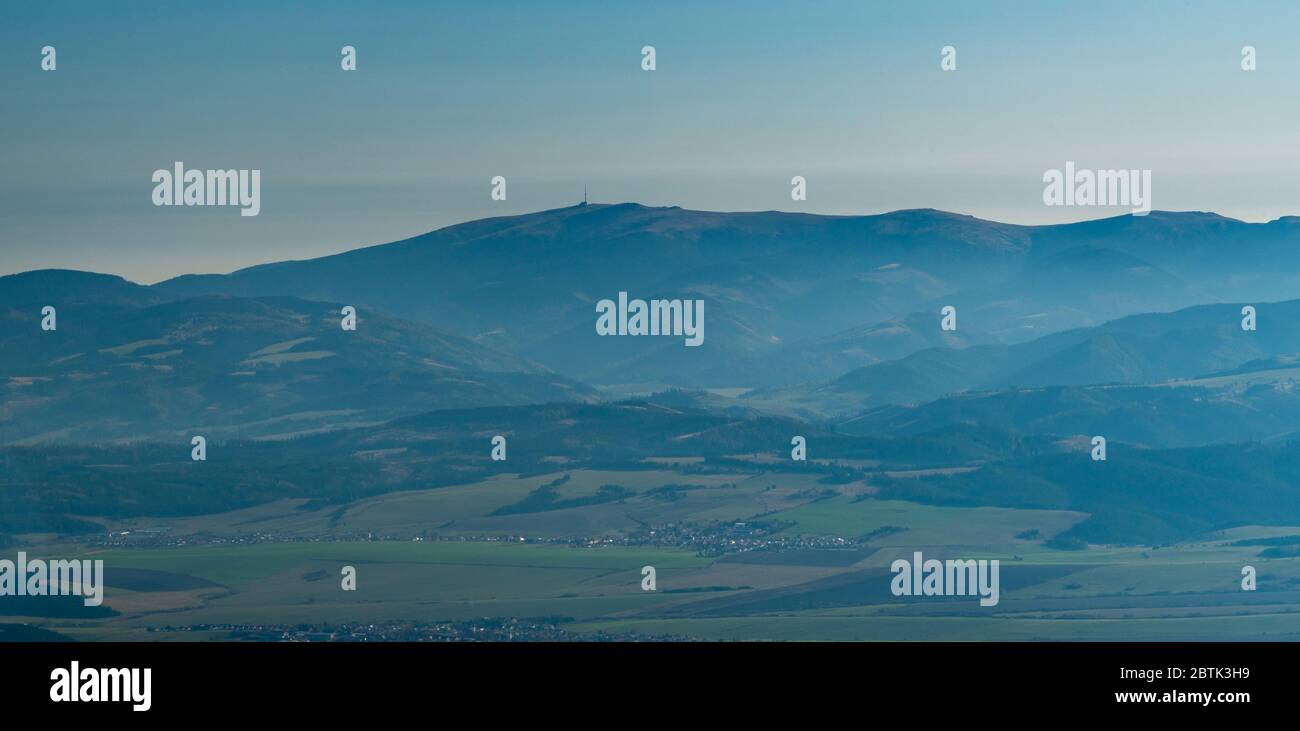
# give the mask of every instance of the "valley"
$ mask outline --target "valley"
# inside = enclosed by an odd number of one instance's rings
[[[337,632],[345,625],[397,623],[412,631],[422,627],[508,617],[561,629],[569,640],[599,633],[625,638],[933,640],[1201,638],[1294,639],[1300,624],[1292,605],[1300,591],[1300,557],[1263,557],[1270,542],[1300,542],[1300,529],[1236,528],[1176,544],[1156,546],[1092,546],[1083,551],[1050,549],[1042,541],[1086,517],[1069,511],[933,507],[911,502],[836,494],[809,499],[804,484],[782,475],[738,472],[702,477],[659,470],[652,472],[571,472],[574,495],[614,481],[636,492],[611,512],[591,506],[535,514],[528,524],[494,525],[490,515],[551,477],[506,477],[459,486],[378,497],[351,506],[340,515],[284,502],[223,514],[166,521],[127,521],[110,526],[130,535],[76,549],[106,563],[106,605],[117,613],[107,618],[22,618],[69,637],[81,639],[235,639],[260,632]],[[918,547],[935,556],[975,556],[1002,560],[1002,595],[997,607],[890,596],[888,563]],[[744,548],[715,554],[701,549],[705,536],[726,532]],[[703,483],[666,503],[653,488],[667,481]],[[698,531],[655,542],[646,530],[671,525],[697,525]],[[1239,567],[1249,562],[1261,576],[1257,593],[1239,591]],[[340,591],[338,570],[345,565],[357,566],[358,591]],[[657,591],[641,591],[640,567],[657,567]],[[758,506],[770,534],[743,533]]]
[[[105,610],[0,600],[0,632],[90,640],[644,639],[881,640],[1300,639],[1300,469],[1296,378],[1300,341],[1300,231],[1292,217],[1255,225],[1207,214],[1162,212],[1054,226],[1017,226],[925,209],[864,216],[705,212],[625,204],[589,204],[455,225],[414,238],[323,258],[269,264],[222,275],[191,275],[144,287],[107,274],[43,269],[0,279],[0,550],[104,560]],[[958,597],[891,594],[891,563],[919,554],[938,560],[998,562],[1001,587],[990,607]],[[618,304],[601,296],[629,292],[663,298]],[[938,326],[945,307],[960,312],[956,331]],[[356,330],[339,327],[342,307],[356,312]],[[57,328],[41,328],[44,308],[57,307]],[[1104,460],[1089,451],[1095,438],[1106,439]],[[643,318],[656,305],[668,321]]]

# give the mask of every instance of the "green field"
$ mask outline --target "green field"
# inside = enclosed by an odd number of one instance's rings
[[[1300,637],[1300,558],[1263,558],[1261,545],[1232,545],[1238,541],[1295,535],[1298,529],[1276,527],[1240,528],[1174,546],[1091,546],[1084,550],[1053,550],[1042,542],[1087,517],[1066,511],[942,507],[874,498],[842,485],[830,494],[810,476],[772,473],[694,474],[663,469],[636,471],[576,471],[555,490],[563,500],[593,495],[601,485],[618,484],[635,493],[618,502],[505,516],[490,515],[561,475],[501,476],[473,484],[379,496],[340,508],[303,509],[302,501],[282,501],[228,513],[167,521],[130,521],[109,525],[114,530],[151,527],[189,545],[96,548],[85,557],[103,559],[110,577],[105,602],[119,614],[103,619],[16,618],[79,639],[221,639],[221,632],[149,632],[150,628],[202,625],[276,625],[560,617],[569,632],[688,636],[711,639],[823,640],[1248,639]],[[778,537],[870,536],[851,551],[818,548],[704,556],[689,546],[615,545],[594,539],[566,546],[534,540],[553,536],[603,536],[610,541],[648,524],[743,521],[758,518],[780,525]],[[1001,560],[1001,600],[995,607],[980,607],[976,599],[934,602],[889,594],[889,562],[917,551],[934,558],[988,558]],[[200,542],[204,537],[245,535],[254,530],[286,537],[247,544]],[[36,556],[86,555],[86,546],[54,543],[27,547]],[[1240,569],[1249,563],[1258,569],[1259,591],[1240,590]],[[653,490],[667,484],[691,486],[670,502],[659,499]],[[641,567],[656,567],[657,591],[641,590]],[[340,589],[342,567],[357,568],[357,591]],[[332,535],[372,532],[385,540],[332,540]]]

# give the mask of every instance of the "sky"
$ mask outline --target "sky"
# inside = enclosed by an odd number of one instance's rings
[[[306,258],[397,240],[462,221],[572,205],[587,185],[592,202],[635,202],[710,210],[784,210],[851,215],[930,207],[1008,222],[1039,224],[1119,215],[1126,209],[1047,207],[1042,201],[1044,171],[1065,167],[1151,169],[1154,209],[1211,211],[1254,222],[1300,213],[1299,2],[665,2],[332,2],[44,2],[0,5],[0,275],[53,266],[114,273],[145,284],[193,272],[225,272],[268,261]],[[259,169],[262,182],[260,215],[242,218],[234,208],[153,206],[151,174],[180,160],[190,167]],[[940,71],[940,48],[956,47],[957,70]],[[57,71],[41,71],[41,47],[57,48]],[[339,68],[343,45],[357,48],[357,71]],[[792,201],[790,179],[807,178],[808,200]],[[1241,48],[1256,47],[1258,70],[1241,70]],[[507,178],[507,200],[492,201],[490,179]],[[640,68],[645,44],[656,47],[656,71]]]

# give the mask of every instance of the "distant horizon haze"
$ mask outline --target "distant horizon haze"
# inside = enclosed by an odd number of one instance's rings
[[[52,269],[62,269],[115,275],[137,284],[151,285],[188,274],[228,274],[266,264],[314,259],[403,241],[474,221],[541,214],[582,204],[581,197],[578,201],[519,211],[519,203],[507,207],[503,201],[499,213],[490,208],[429,213],[430,221],[445,221],[421,228],[413,221],[420,216],[413,212],[401,219],[416,227],[407,232],[396,232],[383,240],[371,240],[358,230],[358,239],[350,243],[340,240],[335,245],[285,244],[282,248],[266,245],[236,257],[217,257],[210,268],[185,269],[177,259],[161,258],[176,268],[161,269],[158,258],[138,260],[130,256],[90,256],[75,260],[44,251],[44,256],[29,257],[30,265],[13,268],[21,259],[8,257],[0,264],[0,276]],[[877,211],[845,209],[815,210],[785,207],[719,210],[668,203],[650,203],[634,200],[607,201],[589,200],[591,206],[637,205],[652,208],[673,208],[702,213],[776,213],[830,217],[859,218],[890,215],[910,211],[930,211],[973,218],[987,222],[1028,228],[1096,221],[1130,216],[1126,209],[1119,207],[1043,207],[1042,211],[1066,214],[1065,220],[1015,220],[932,206],[909,206]],[[1229,215],[1213,210],[1172,210],[1156,207],[1148,215],[1171,214],[1207,214],[1246,224],[1265,224],[1282,219],[1300,216],[1300,210],[1259,219]],[[220,225],[220,218],[230,219],[235,225],[256,219],[241,219],[192,208],[207,224]],[[226,259],[239,264],[223,267],[218,262]],[[99,262],[109,266],[92,266],[91,262]],[[130,262],[136,266],[111,266]],[[198,262],[210,260],[198,257]]]
[[[1153,209],[1213,211],[1245,221],[1264,221],[1299,212],[1300,154],[1293,131],[1300,107],[1293,80],[1300,77],[1300,4],[1273,0],[1249,3],[1096,1],[1082,5],[1006,1],[898,3],[833,0],[817,4],[662,1],[649,6],[581,0],[556,4],[320,0],[309,8],[236,0],[207,8],[53,0],[7,8],[0,26],[0,110],[6,121],[0,147],[0,274],[59,265],[118,274],[151,283],[184,273],[228,272],[265,262],[315,257],[412,236],[454,223],[576,204],[586,184],[594,201],[631,200],[703,210],[779,210],[862,215],[927,207],[1020,224],[1069,222],[1106,215],[1106,210],[1043,206],[1042,174],[1070,162],[1091,169],[1151,169]],[[260,215],[241,219],[226,209],[153,207],[151,173],[180,161],[194,168],[262,170]],[[357,70],[342,71],[339,54],[345,45],[356,49]],[[807,178],[807,201],[791,201],[790,179]],[[489,180],[507,178],[508,199],[491,201]],[[41,48],[57,48],[57,70],[41,70]],[[641,70],[641,48],[656,47],[657,70]],[[955,48],[956,70],[941,71],[941,50]],[[1257,49],[1257,69],[1242,70],[1244,46]]]

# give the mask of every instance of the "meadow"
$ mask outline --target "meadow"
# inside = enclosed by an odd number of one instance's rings
[[[465,485],[377,496],[339,508],[304,509],[303,501],[281,501],[231,512],[169,521],[120,521],[110,528],[166,536],[172,545],[92,547],[86,557],[105,560],[109,618],[16,618],[76,639],[223,639],[223,632],[160,630],[215,625],[331,625],[385,621],[440,622],[495,618],[553,618],[570,633],[689,637],[718,640],[918,640],[1255,639],[1300,637],[1300,558],[1261,555],[1296,539],[1300,528],[1242,527],[1163,547],[1091,545],[1079,551],[1050,548],[1045,541],[1087,517],[1072,511],[950,507],[879,498],[846,488],[828,493],[809,476],[752,472],[701,475],[666,469],[577,471],[535,476],[498,476]],[[998,606],[983,608],[973,598],[943,597],[938,600],[891,596],[889,563],[920,549],[928,556],[999,559],[1003,588]],[[692,545],[623,545],[619,541],[651,524],[730,525],[759,516],[772,530],[765,549],[709,555]],[[571,477],[555,489],[567,498],[594,494],[601,485],[620,484],[631,493],[621,501],[511,516],[510,524],[496,525],[492,513],[566,474]],[[53,538],[25,550],[54,556],[88,548]],[[1241,566],[1257,567],[1259,590],[1241,591]],[[342,567],[356,567],[357,590],[341,590]],[[641,589],[643,565],[657,569],[656,590]],[[834,536],[857,536],[856,542],[838,549],[816,542]],[[662,499],[664,485],[689,486],[667,502]],[[334,540],[331,536],[370,533],[373,539]],[[238,543],[254,529],[263,533],[258,542]],[[594,536],[561,544],[562,536]]]

